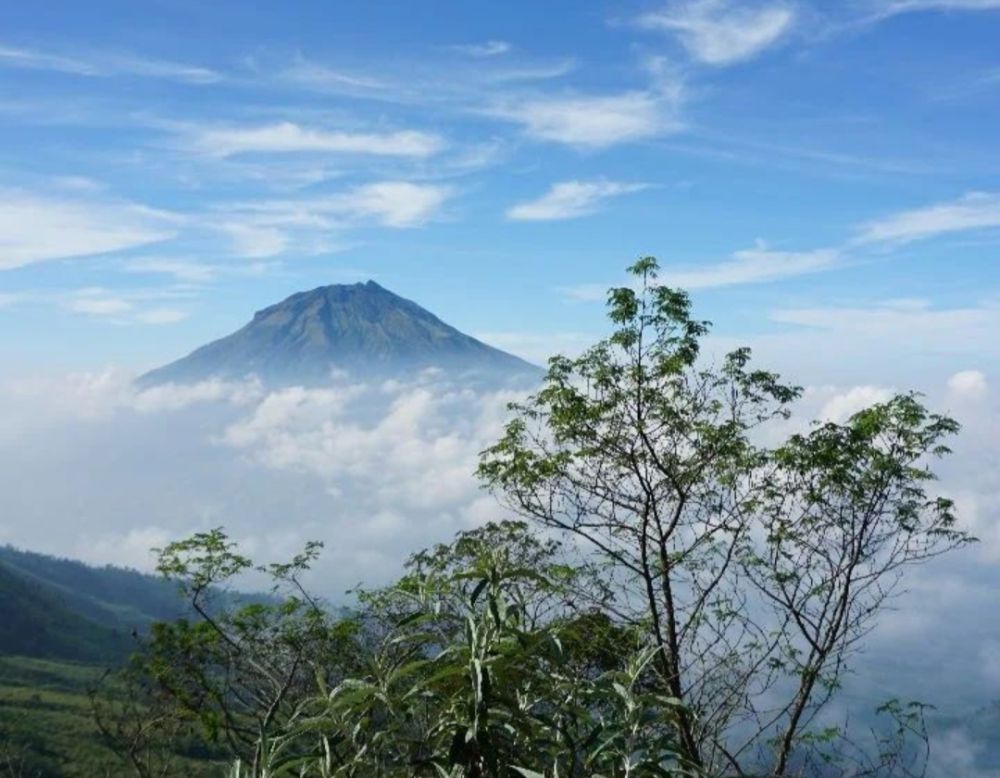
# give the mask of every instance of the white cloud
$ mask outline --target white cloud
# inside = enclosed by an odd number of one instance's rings
[[[313,537],[328,542],[319,588],[332,596],[360,580],[375,585],[393,577],[406,554],[502,513],[481,491],[474,475],[478,453],[501,433],[509,402],[523,395],[507,390],[475,390],[430,372],[396,381],[365,384],[337,375],[323,388],[294,387],[266,392],[255,382],[204,382],[190,386],[164,385],[138,392],[125,373],[109,372],[0,383],[0,490],[4,495],[6,514],[19,516],[11,526],[0,517],[0,537],[44,552],[80,554],[93,561],[136,562],[148,529],[153,540],[225,524],[235,538],[272,559]],[[114,559],[115,541],[122,543],[121,558]]]
[[[902,212],[863,225],[855,242],[862,243],[884,242],[901,244],[952,233],[1000,227],[1000,194],[977,192],[968,194],[958,200]]]
[[[718,353],[742,345],[751,345],[761,362],[794,378],[805,376],[812,380],[841,384],[879,383],[939,392],[947,376],[966,368],[971,361],[988,365],[1000,360],[1000,342],[995,335],[1000,329],[1000,306],[993,302],[952,307],[937,307],[917,301],[890,301],[850,305],[787,306],[770,311],[768,317],[772,323],[788,326],[778,328],[771,326],[760,332],[718,333],[710,337],[712,353]]]
[[[428,157],[442,150],[445,144],[440,137],[432,134],[410,130],[380,133],[334,131],[306,128],[288,121],[255,127],[203,128],[196,132],[191,142],[194,149],[199,152],[220,157],[254,153],[283,153],[306,152],[341,153],[401,157]]]
[[[688,0],[684,2],[673,2],[664,9],[641,16],[638,24],[647,29],[664,31],[677,35],[683,45],[696,60],[711,65],[727,65],[751,59],[777,42],[790,31],[795,20],[795,10],[789,3],[749,6],[724,0]]]
[[[172,324],[180,322],[188,318],[189,312],[172,308],[154,308],[149,310],[141,312],[136,315],[136,319],[142,323],[155,325]]]
[[[984,11],[1000,9],[1000,0],[895,0],[888,3],[880,10],[879,15],[883,17],[913,12],[926,11]]]
[[[179,533],[157,526],[145,526],[129,529],[124,532],[111,532],[94,535],[88,534],[76,540],[72,553],[73,557],[83,560],[92,565],[107,565],[124,566],[145,571],[154,570],[156,563],[156,556],[152,549],[162,548],[177,538]]]
[[[97,372],[79,372],[62,375],[25,377],[0,381],[0,419],[3,429],[15,439],[20,431],[31,426],[71,420],[107,420],[124,411],[148,414],[182,410],[198,404],[217,402],[240,407],[259,400],[263,395],[261,384],[255,380],[236,382],[213,379],[186,385],[165,384],[139,390],[133,383],[133,375],[117,369],[110,368]]]
[[[419,226],[434,217],[451,194],[451,188],[446,186],[387,181],[360,186],[343,199],[343,209],[356,216],[373,218],[382,225],[393,227],[408,227]]]
[[[927,348],[951,347],[956,353],[979,349],[1000,324],[1000,309],[990,305],[960,308],[932,308],[928,304],[917,301],[890,302],[866,307],[833,307],[789,308],[773,311],[769,317],[774,321],[827,331],[849,340],[849,336],[857,337],[860,342],[876,339],[906,340],[915,346]]]
[[[570,356],[576,356],[600,339],[601,335],[579,332],[534,332],[512,331],[490,331],[474,333],[475,337],[491,345],[518,356],[536,365],[544,366],[550,357],[558,354]]]
[[[76,313],[99,316],[111,316],[126,313],[132,310],[133,305],[125,299],[107,294],[99,290],[82,292],[68,300],[66,304],[67,309]]]
[[[0,66],[59,72],[67,74],[88,77],[133,76],[155,78],[193,84],[210,84],[221,80],[222,76],[216,71],[203,67],[173,62],[114,54],[89,54],[81,56],[70,56],[49,52],[10,46],[0,44]]]
[[[681,125],[676,115],[680,98],[680,85],[676,84],[662,92],[636,91],[607,95],[558,96],[554,95],[500,103],[488,112],[492,116],[521,124],[531,138],[585,148],[598,149],[624,143],[647,139],[681,130]]]
[[[172,289],[148,290],[128,290],[114,291],[98,287],[89,287],[69,292],[46,295],[34,295],[31,299],[41,302],[53,302],[73,313],[106,319],[114,323],[135,323],[161,325],[178,323],[188,317],[188,311],[176,308],[157,305],[146,307],[149,303],[184,296]]]
[[[308,60],[299,55],[291,65],[280,70],[277,77],[282,82],[312,90],[341,94],[380,96],[393,91],[394,85],[385,81],[381,78],[334,68]]]
[[[120,390],[120,406],[140,413],[147,414],[182,410],[191,406],[207,403],[220,402],[238,407],[247,406],[259,401],[264,395],[264,390],[259,380],[251,379],[243,381],[226,381],[219,379],[210,379],[192,384],[162,384],[139,390],[129,383],[123,383]]]
[[[211,265],[168,258],[148,257],[127,260],[122,266],[125,272],[137,274],[160,274],[169,275],[180,281],[195,283],[203,283],[213,280],[217,275],[218,269]]]
[[[482,43],[453,45],[451,48],[460,53],[479,58],[485,58],[492,57],[504,54],[510,51],[511,46],[508,42],[501,40],[490,40]]]
[[[835,266],[840,258],[839,252],[833,249],[823,249],[799,252],[769,250],[762,244],[754,248],[734,252],[732,260],[699,268],[672,270],[669,266],[664,269],[661,280],[665,284],[691,290],[766,282],[827,270]]]
[[[826,401],[821,408],[817,417],[821,421],[838,423],[843,423],[856,413],[872,405],[885,402],[891,399],[895,393],[894,389],[877,386],[865,385],[856,386],[835,395]]]
[[[55,259],[84,256],[117,251],[166,240],[175,236],[174,219],[170,215],[131,203],[89,199],[85,200],[70,199],[60,196],[14,190],[0,190],[0,270],[18,267],[32,263]]]
[[[644,184],[600,180],[596,181],[569,181],[553,184],[548,191],[538,199],[518,204],[507,210],[507,218],[514,220],[559,220],[575,218],[594,212],[604,200],[620,195],[638,191],[645,188]]]
[[[329,253],[339,246],[332,238],[353,227],[374,225],[398,229],[419,227],[437,217],[454,190],[450,186],[437,184],[420,184],[404,181],[381,181],[356,187],[337,194],[297,199],[253,201],[218,206],[216,214],[205,218],[206,225],[221,231],[231,239],[234,254],[245,257],[259,258],[277,255],[293,250],[303,253]]]
[[[842,256],[837,250],[827,249],[799,252],[780,251],[770,250],[762,242],[757,247],[733,252],[731,260],[703,266],[675,269],[669,265],[662,268],[659,281],[663,284],[687,290],[706,289],[767,282],[828,270],[836,266]],[[581,301],[600,301],[606,299],[609,284],[581,284],[561,288],[562,293],[569,299]]]
[[[323,479],[332,494],[352,496],[374,512],[386,510],[447,511],[464,506],[479,496],[473,475],[479,452],[500,433],[508,402],[521,395],[508,391],[476,392],[429,373],[413,382],[390,381],[378,386],[347,383],[321,389],[290,388],[270,394],[249,415],[226,428],[220,441],[243,452],[268,468],[313,474]]]
[[[233,253],[241,257],[252,259],[258,259],[276,256],[282,253],[289,247],[290,239],[286,233],[274,227],[232,221],[218,224],[218,228],[230,238]]]
[[[24,293],[4,292],[0,294],[0,309],[14,306],[24,301],[30,297]]]
[[[982,371],[976,370],[963,370],[954,374],[948,379],[947,386],[950,393],[957,396],[967,398],[980,398],[986,396],[989,390],[986,378]]]

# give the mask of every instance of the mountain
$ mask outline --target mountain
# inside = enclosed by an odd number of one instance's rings
[[[373,281],[349,285],[331,285],[296,294],[256,313],[251,321],[238,331],[202,347],[185,357],[138,378],[139,384],[190,383],[214,377],[238,379],[251,375],[276,383],[322,382],[336,368],[363,375],[393,375],[435,366],[454,373],[499,377],[538,375],[539,368],[460,332],[415,303],[393,293]]]

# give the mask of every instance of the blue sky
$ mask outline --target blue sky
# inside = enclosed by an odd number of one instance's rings
[[[467,331],[536,360],[552,349],[575,349],[603,331],[602,292],[637,255],[658,255],[667,281],[691,288],[700,314],[715,321],[722,339],[748,340],[777,361],[818,371],[822,380],[921,381],[922,372],[991,371],[998,360],[1000,204],[1000,0],[939,0],[606,2],[297,2],[293,4],[187,0],[36,2],[0,6],[0,356],[6,373],[113,365],[136,371],[166,361],[241,325],[254,310],[306,287],[374,278]]]

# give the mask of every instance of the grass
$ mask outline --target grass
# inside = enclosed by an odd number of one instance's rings
[[[101,677],[103,670],[101,666],[8,656],[0,658],[0,778],[124,778],[136,775],[116,754],[105,745],[92,717],[88,691]],[[224,771],[217,766],[187,761],[180,761],[177,776],[222,775]]]

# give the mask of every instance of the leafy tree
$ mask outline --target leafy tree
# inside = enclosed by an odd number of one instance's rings
[[[656,282],[657,261],[645,257],[630,268],[638,286],[611,289],[608,303],[614,334],[576,358],[553,357],[543,389],[513,408],[514,416],[500,441],[483,453],[479,473],[494,493],[519,514],[580,539],[605,566],[611,608],[643,633],[654,652],[658,688],[683,703],[674,732],[683,758],[709,774],[766,772],[784,777],[805,752],[831,739],[830,730],[809,728],[841,680],[851,650],[868,630],[907,567],[970,541],[956,526],[949,501],[928,494],[928,458],[947,453],[942,440],[958,430],[955,421],[928,412],[913,394],[862,411],[844,424],[822,424],[771,449],[760,444],[774,423],[787,418],[801,391],[770,372],[752,368],[749,349],[736,349],[714,365],[699,354],[709,324],[692,318],[687,294]]]
[[[535,537],[523,522],[507,522],[460,534],[452,543],[413,555],[397,585],[360,593],[357,613],[340,620],[329,619],[304,592],[269,605],[215,613],[201,601],[201,594],[252,567],[221,531],[201,534],[161,551],[161,569],[184,583],[202,620],[159,626],[135,667],[153,686],[143,704],[126,706],[135,726],[107,730],[138,775],[171,775],[158,735],[181,731],[188,721],[200,723],[209,740],[230,748],[233,778],[295,776],[579,776],[658,776],[680,774],[684,768],[673,738],[680,704],[650,684],[649,664],[655,657],[633,632],[602,610],[603,585],[591,565],[578,563],[559,542]],[[292,563],[269,568],[280,581],[291,581],[312,560],[315,546]],[[310,677],[292,675],[293,668],[309,666]]]
[[[315,690],[317,680],[337,680],[350,664],[353,624],[336,621],[330,611],[301,585],[301,576],[319,556],[320,544],[311,543],[289,563],[257,567],[239,552],[221,529],[215,529],[169,545],[159,551],[158,571],[179,584],[195,617],[155,624],[143,651],[135,658],[133,672],[150,682],[158,700],[165,696],[177,715],[196,721],[209,744],[221,744],[253,769],[268,759],[274,734],[284,732],[299,713],[300,701]],[[273,583],[271,597],[234,607],[225,595],[225,588],[237,577],[252,570],[268,575]]]

